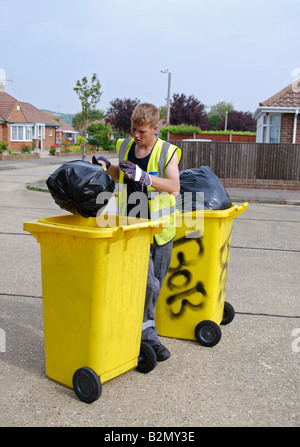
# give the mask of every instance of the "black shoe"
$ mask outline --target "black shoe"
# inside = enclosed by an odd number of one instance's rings
[[[155,350],[157,357],[157,361],[159,361],[161,362],[166,360],[170,358],[171,355],[169,351],[166,347],[161,344],[159,345],[153,346],[154,351]]]

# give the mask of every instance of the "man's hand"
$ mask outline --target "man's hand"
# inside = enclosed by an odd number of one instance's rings
[[[137,181],[141,184],[147,187],[151,186],[152,182],[150,177],[148,173],[144,171],[137,165],[129,161],[122,161],[120,164],[120,168],[124,171],[126,178],[136,181]]]
[[[106,170],[108,170],[111,165],[111,164],[108,159],[107,159],[103,156],[101,156],[96,159],[96,158],[94,155],[92,158],[92,162],[93,164],[97,164],[99,165]]]

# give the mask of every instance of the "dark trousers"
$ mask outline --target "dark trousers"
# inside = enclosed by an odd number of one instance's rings
[[[152,346],[160,344],[157,336],[157,332],[155,322],[155,308],[163,282],[166,275],[169,269],[172,254],[173,240],[163,245],[157,245],[154,239],[150,249],[150,254],[149,263],[147,284],[145,304],[142,333],[142,341],[148,342]]]

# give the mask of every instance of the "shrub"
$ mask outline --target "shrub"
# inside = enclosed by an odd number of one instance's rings
[[[81,138],[83,137],[79,136],[78,137],[77,143],[80,144],[81,144],[81,141],[83,141],[82,145],[83,144],[84,146],[86,144],[86,140],[85,137]]]
[[[24,145],[21,150],[22,153],[25,154],[30,154],[31,152],[31,147],[27,145]]]
[[[4,151],[8,150],[8,142],[0,140],[0,153],[1,155]]]
[[[201,134],[226,134],[247,135],[253,135],[257,134],[255,132],[243,131],[233,131],[229,130],[225,131],[219,131],[221,130],[216,131],[212,130],[208,131],[203,131],[198,127],[181,124],[182,125],[173,126],[169,126],[161,129],[160,131],[161,137],[163,140],[167,140],[168,131],[174,134],[181,135],[193,135],[194,133]]]
[[[162,140],[166,140],[167,139],[167,135],[168,131],[175,134],[186,135],[193,135],[194,133],[198,133],[202,132],[200,127],[183,124],[178,125],[170,126],[161,129],[160,131]]]
[[[82,150],[80,145],[78,144],[74,144],[76,145],[71,145],[70,148],[71,152],[81,152],[81,150]]]
[[[112,141],[109,138],[106,132],[104,131],[102,131],[98,134],[94,134],[89,137],[89,143],[94,146],[100,147],[101,149],[105,151],[112,150],[114,149],[114,145]]]

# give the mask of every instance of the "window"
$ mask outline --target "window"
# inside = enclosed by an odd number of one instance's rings
[[[280,116],[278,115],[271,115],[270,118],[270,135],[269,142],[272,143],[279,143],[280,127]]]
[[[52,136],[52,127],[49,127],[49,136]]]
[[[25,140],[30,141],[32,140],[32,127],[25,127]]]
[[[265,143],[267,142],[267,117],[265,114],[263,118],[262,135],[262,142]]]
[[[12,125],[11,126],[11,140],[14,141],[32,141],[32,126]]]
[[[39,124],[35,124],[33,128],[33,139],[45,139],[45,125]]]
[[[280,134],[281,116],[279,115],[269,115],[268,113],[263,116],[261,127],[262,125],[261,142],[266,143],[279,143],[280,141]]]
[[[18,130],[17,126],[13,126],[12,128],[11,126],[11,140],[18,140]]]

